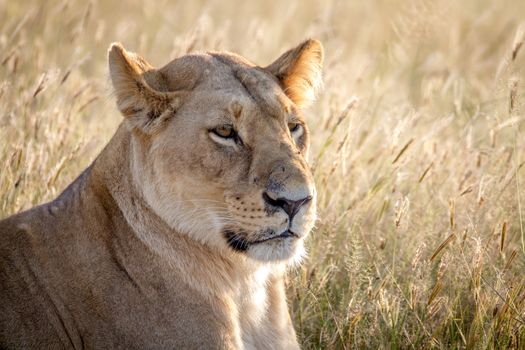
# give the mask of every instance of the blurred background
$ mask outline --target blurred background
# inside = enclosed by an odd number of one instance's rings
[[[308,243],[309,259],[289,274],[288,293],[292,316],[301,343],[305,349],[408,349],[490,349],[525,348],[525,242],[523,221],[525,144],[523,128],[525,1],[481,0],[260,1],[58,1],[0,0],[0,218],[53,198],[90,163],[113,134],[121,120],[110,87],[106,54],[111,41],[121,41],[128,50],[138,52],[154,66],[161,66],[176,57],[192,51],[225,50],[236,52],[261,65],[268,64],[285,50],[309,37],[320,39],[325,47],[324,89],[315,105],[305,112],[312,132],[311,160],[319,193],[319,222]]]

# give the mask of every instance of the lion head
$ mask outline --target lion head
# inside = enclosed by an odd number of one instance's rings
[[[312,175],[307,162],[309,131],[301,111],[313,98],[320,84],[323,50],[319,41],[309,40],[283,54],[266,68],[255,65],[238,55],[224,52],[213,52],[186,55],[175,59],[160,69],[153,68],[140,56],[126,51],[120,44],[113,44],[109,51],[109,68],[119,110],[125,117],[124,123],[131,134],[132,154],[132,171],[136,188],[150,208],[173,229],[213,249],[218,249],[260,261],[295,261],[302,255],[304,239],[312,228],[316,217],[316,192]]]

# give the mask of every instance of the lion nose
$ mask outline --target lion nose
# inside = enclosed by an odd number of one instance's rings
[[[292,200],[285,198],[281,197],[277,198],[273,198],[268,192],[263,192],[263,198],[265,202],[272,206],[276,207],[281,208],[287,213],[291,221],[300,209],[302,206],[306,204],[312,200],[311,194],[306,197],[299,200]]]

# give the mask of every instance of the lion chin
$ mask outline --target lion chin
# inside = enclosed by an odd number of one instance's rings
[[[242,234],[237,233],[233,230],[227,230],[223,232],[227,240],[227,244],[234,250],[245,254],[250,258],[262,262],[286,262],[295,266],[301,262],[305,255],[303,239],[296,234],[287,230],[280,234],[272,234],[267,237],[251,241],[245,239]]]
[[[113,137],[91,165],[55,200],[0,221],[0,348],[76,348],[173,349],[200,348],[242,349],[299,349],[287,306],[285,288],[286,268],[301,261],[305,253],[304,243],[316,221],[316,193],[314,180],[308,163],[309,129],[302,111],[312,100],[321,84],[322,46],[317,40],[307,40],[283,54],[268,66],[259,66],[238,55],[226,52],[195,53],[176,58],[161,68],[154,68],[145,59],[116,43],[108,49],[109,70],[118,109],[124,119]]]
[[[280,261],[285,261],[289,264],[294,265],[300,264],[305,255],[304,244],[302,240],[296,239],[288,239],[284,240],[279,240],[252,245],[249,247],[247,254],[252,259],[265,262]]]

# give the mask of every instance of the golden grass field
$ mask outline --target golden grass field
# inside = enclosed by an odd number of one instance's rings
[[[0,0],[0,218],[52,199],[92,161],[122,121],[110,89],[106,51],[112,41],[119,41],[157,66],[187,52],[212,49],[235,51],[262,65],[272,62],[281,52],[308,37],[320,38],[325,47],[324,89],[317,103],[306,112],[312,132],[311,162],[317,182],[320,219],[308,242],[309,259],[289,275],[288,291],[292,316],[301,343],[305,349],[490,349],[525,348],[525,248],[524,235],[525,177],[524,76],[525,1],[453,0],[318,1],[254,2],[232,0],[192,1],[60,1]]]

